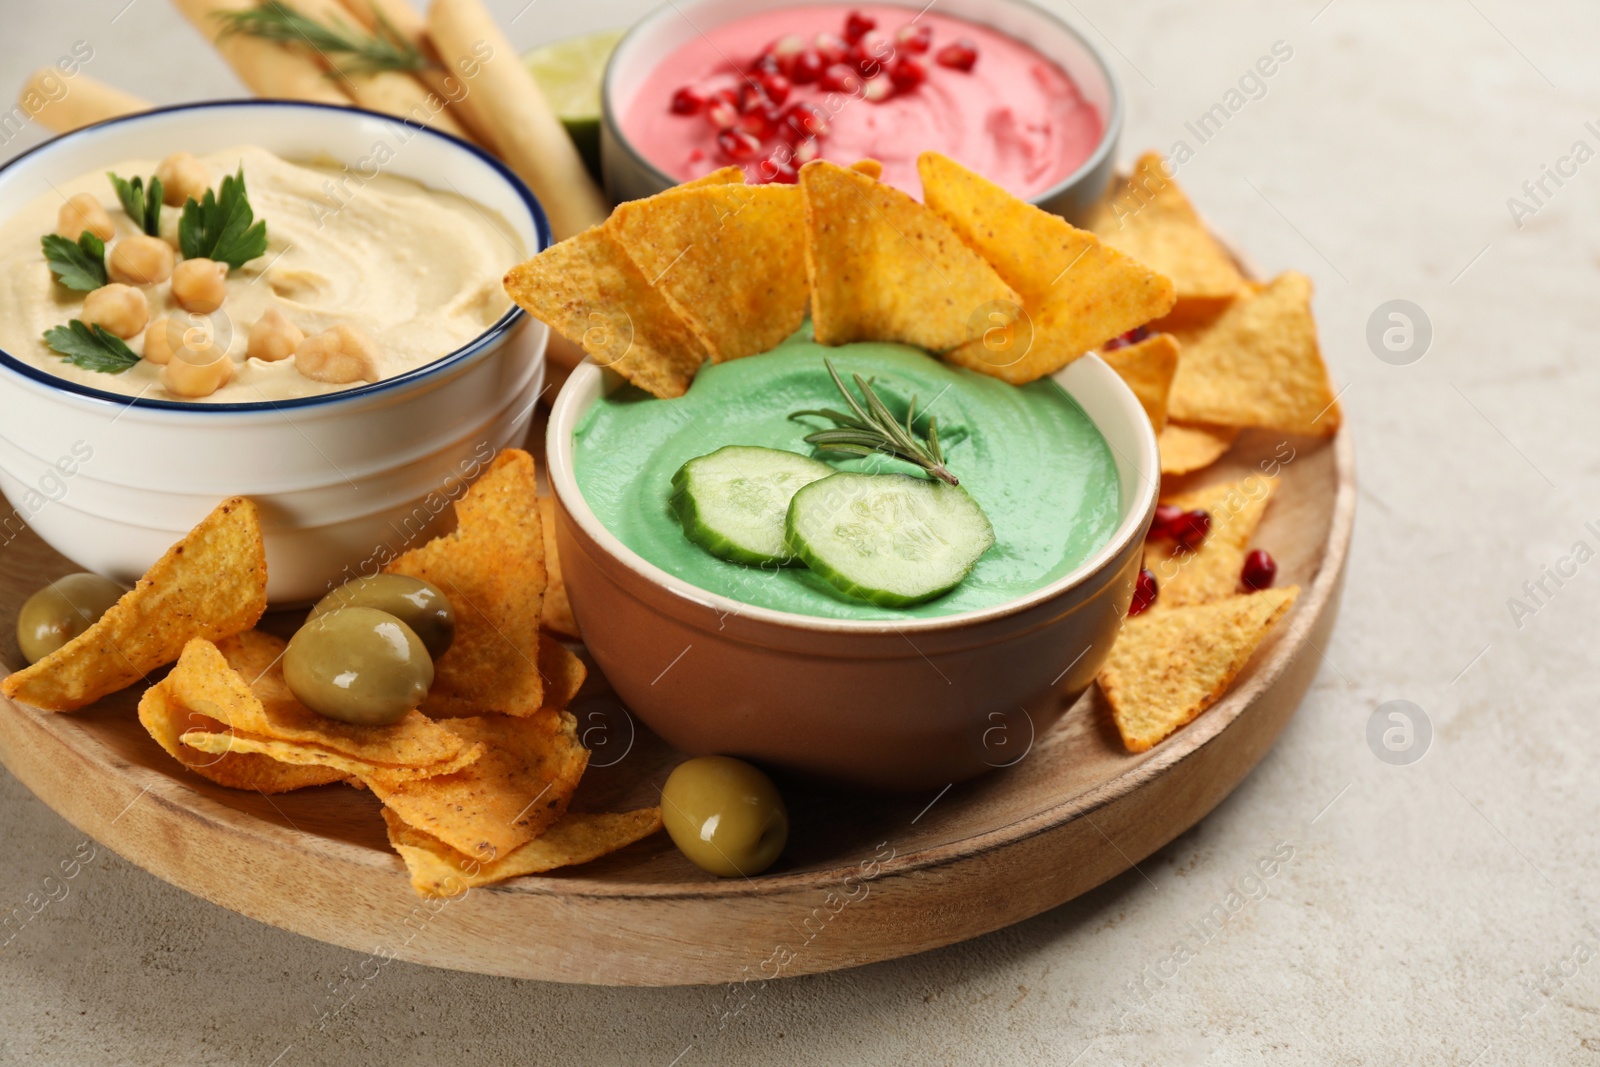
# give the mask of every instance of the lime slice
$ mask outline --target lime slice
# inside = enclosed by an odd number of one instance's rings
[[[601,82],[611,53],[626,31],[617,28],[566,39],[532,50],[524,56],[524,61],[598,182],[600,178],[599,148],[601,116]]]

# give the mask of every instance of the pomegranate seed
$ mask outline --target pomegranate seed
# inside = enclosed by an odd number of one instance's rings
[[[918,55],[926,53],[931,46],[933,33],[931,26],[908,24],[896,31],[895,42],[899,49],[911,54]]]
[[[777,58],[770,52],[765,52],[756,58],[749,67],[747,72],[753,75],[781,73],[781,66]]]
[[[882,103],[893,97],[896,88],[890,78],[880,76],[868,79],[863,83],[862,94],[865,99],[874,103]]]
[[[909,58],[901,58],[891,68],[889,76],[896,90],[903,93],[913,91],[925,81],[927,75],[926,68],[916,60]]]
[[[736,128],[762,140],[770,138],[777,132],[778,122],[775,111],[768,109],[758,109],[741,113]]]
[[[847,17],[845,25],[845,38],[850,41],[856,41],[863,37],[866,33],[876,28],[877,24],[876,20],[865,15],[858,11],[851,11]]]
[[[719,147],[728,158],[735,162],[747,162],[755,159],[761,150],[761,142],[749,133],[736,129],[722,130],[717,139]]]
[[[1173,537],[1173,526],[1184,513],[1183,509],[1171,504],[1158,504],[1155,510],[1151,527],[1147,536],[1156,539],[1169,539]]]
[[[793,162],[798,167],[815,160],[820,154],[820,147],[816,139],[809,139],[798,142],[794,147]]]
[[[935,58],[939,64],[948,68],[968,72],[972,70],[978,58],[977,46],[969,39],[961,38],[939,50]]]
[[[789,153],[783,149],[781,153],[776,151],[757,165],[757,174],[760,184],[796,184],[798,180],[798,172],[790,160],[784,157]]]
[[[826,66],[820,54],[814,49],[808,48],[795,60],[788,75],[794,83],[803,85],[815,83],[821,76]]]
[[[719,97],[713,100],[705,110],[705,114],[708,121],[713,127],[719,130],[727,130],[732,128],[739,122],[740,114],[738,107],[733,103]]]
[[[825,113],[814,104],[801,102],[792,105],[785,110],[780,118],[781,123],[794,134],[794,139],[819,138],[826,138],[831,132]]]
[[[862,81],[856,70],[840,62],[828,68],[821,75],[820,84],[825,91],[840,92],[855,95],[861,91]]]
[[[1182,513],[1171,525],[1171,536],[1181,546],[1190,550],[1196,549],[1205,541],[1211,526],[1211,516],[1203,510],[1193,510]]]
[[[694,87],[686,86],[679,89],[674,95],[671,102],[671,112],[678,115],[692,115],[699,114],[707,104],[708,98],[704,93]]]
[[[758,84],[745,83],[739,87],[737,101],[738,110],[742,113],[746,113],[770,108],[772,103],[768,98],[763,88]]]
[[[1150,330],[1145,326],[1140,326],[1108,341],[1103,347],[1102,351],[1110,351],[1136,344],[1150,337]]]
[[[792,61],[805,51],[807,46],[804,38],[798,34],[789,34],[776,41],[768,50],[778,61],[780,65]]]
[[[791,94],[792,86],[790,79],[781,74],[763,74],[758,79],[759,83],[772,105],[783,105]]]
[[[844,62],[848,58],[850,50],[849,44],[842,39],[834,35],[826,33],[819,33],[815,40],[815,49],[823,62],[824,68]]]
[[[1246,589],[1253,591],[1263,590],[1273,586],[1277,572],[1277,565],[1273,557],[1263,549],[1251,550],[1245,559],[1241,575],[1241,580]]]
[[[875,32],[869,32],[856,43],[852,50],[850,60],[865,77],[874,77],[885,67],[892,63],[894,56],[894,48],[892,43],[885,35]]]
[[[1141,569],[1137,577],[1134,592],[1128,612],[1129,617],[1137,616],[1147,610],[1159,597],[1159,586],[1152,572],[1147,569]]]

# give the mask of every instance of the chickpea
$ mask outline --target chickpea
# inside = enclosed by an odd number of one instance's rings
[[[174,351],[172,359],[163,367],[160,375],[162,384],[168,391],[178,396],[193,398],[206,397],[217,391],[231,379],[234,371],[233,361],[224,353],[209,344],[203,351],[192,351],[185,348]]]
[[[185,259],[173,269],[171,276],[171,293],[175,301],[187,311],[208,314],[218,309],[226,299],[227,264],[203,258]]]
[[[86,192],[73,195],[59,210],[57,233],[76,242],[84,231],[89,231],[103,241],[109,241],[115,234],[114,225],[109,214],[94,195]]]
[[[157,365],[167,365],[172,357],[171,328],[171,320],[164,316],[150,322],[145,332],[142,354],[144,360]]]
[[[377,346],[365,333],[350,325],[340,325],[308,337],[295,347],[296,365],[301,374],[316,381],[345,384],[361,381],[378,381],[377,361],[379,353]]]
[[[149,306],[143,291],[125,284],[112,283],[86,294],[81,320],[87,324],[99,325],[122,339],[130,338],[144,329],[149,318]]]
[[[164,316],[151,322],[145,333],[142,357],[147,361],[159,365],[168,365],[176,356],[192,363],[206,364],[227,354],[216,343],[213,329],[209,324],[193,323],[186,326],[181,318]]]
[[[163,159],[157,168],[156,175],[163,185],[163,203],[173,206],[182,206],[190,197],[200,202],[210,185],[210,175],[206,167],[193,154],[186,152],[178,152]]]
[[[249,330],[247,354],[248,358],[271,362],[283,360],[294,354],[306,335],[277,308],[268,308]]]
[[[160,238],[142,234],[122,238],[112,248],[108,262],[110,276],[115,281],[141,286],[160,284],[172,275],[176,256],[173,248]]]

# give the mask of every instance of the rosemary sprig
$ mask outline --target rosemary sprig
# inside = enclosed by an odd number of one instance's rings
[[[850,409],[848,413],[830,409],[807,410],[791,413],[791,419],[813,416],[828,419],[836,425],[834,429],[820,430],[807,435],[803,440],[826,451],[866,457],[878,454],[887,455],[920,467],[931,476],[954,486],[959,484],[958,478],[945,467],[936,418],[929,417],[925,441],[915,430],[917,397],[912,397],[903,426],[873,390],[869,381],[856,374],[851,375],[862,396],[861,402],[848,389],[830,360],[824,359],[827,370]]]
[[[322,24],[279,0],[259,0],[254,8],[217,13],[217,18],[223,23],[222,38],[235,33],[275,42],[310,47],[345,74],[367,74],[388,71],[420,72],[434,64],[379,11],[373,10],[376,32],[368,33],[353,27],[336,18]]]

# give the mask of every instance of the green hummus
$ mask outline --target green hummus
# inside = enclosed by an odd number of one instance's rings
[[[884,620],[933,617],[989,608],[1028,594],[1072,571],[1108,541],[1119,520],[1120,481],[1107,442],[1077,404],[1052,380],[1019,387],[942,363],[914,347],[872,343],[829,348],[812,343],[806,331],[768,353],[703,368],[684,397],[664,401],[627,386],[596,402],[576,431],[575,460],[578,487],[598,519],[628,547],[659,568],[697,587],[752,605],[800,614],[843,619]],[[803,437],[827,425],[820,420],[791,421],[791,411],[843,406],[823,365],[828,356],[844,378],[860,373],[898,414],[914,397],[937,418],[948,466],[987,513],[997,541],[960,585],[942,597],[908,609],[888,609],[847,598],[804,567],[764,568],[720,561],[687,539],[669,504],[672,476],[686,461],[731,444],[773,447],[818,457],[843,470],[913,472],[913,468],[889,458],[854,459],[816,452]]]

